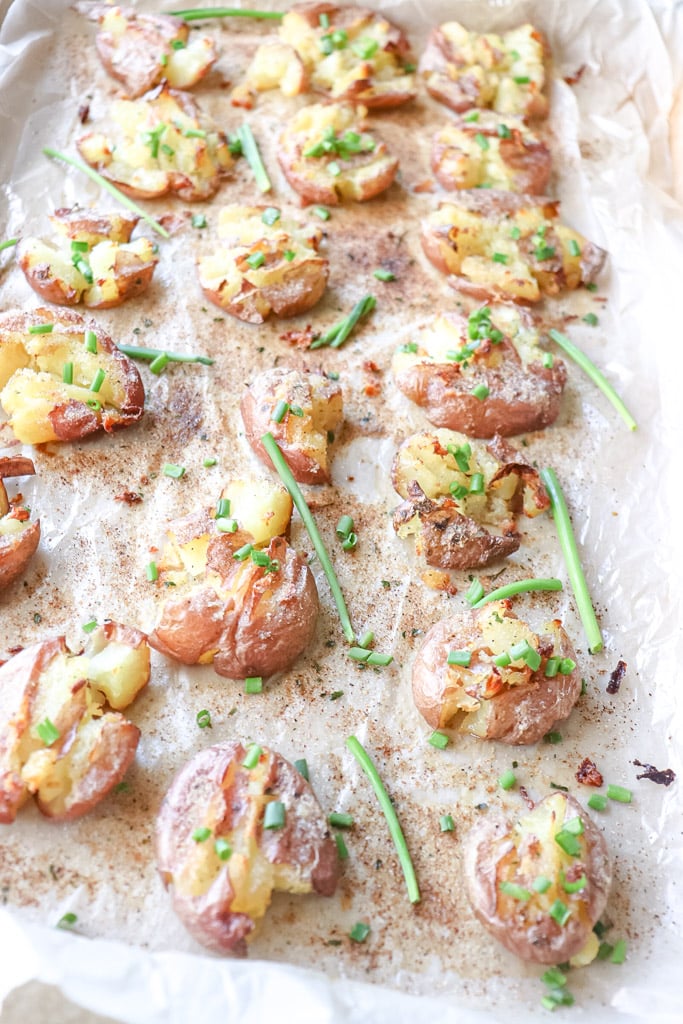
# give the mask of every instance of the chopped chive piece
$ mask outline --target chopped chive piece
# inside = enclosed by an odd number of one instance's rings
[[[87,406],[96,412],[102,411],[102,404],[97,400],[93,399],[91,400],[87,400],[86,403]]]
[[[503,652],[493,658],[493,664],[500,668],[505,668],[509,666],[512,660],[509,653]]]
[[[304,411],[300,406],[296,405],[290,405],[290,412],[295,416],[300,418],[305,416]]]
[[[283,258],[288,262],[292,262],[295,258],[296,255],[294,251],[290,250],[285,250],[283,253]]]
[[[551,967],[541,977],[541,981],[548,986],[553,987],[563,987],[567,981],[567,977],[558,967]]]
[[[166,67],[168,63],[168,56],[166,53],[162,53],[159,58],[159,62],[162,67]]]
[[[390,271],[383,268],[379,268],[373,271],[373,276],[377,279],[384,282],[390,282],[396,280],[395,275]]]
[[[556,899],[549,910],[549,915],[562,927],[566,924],[571,916],[571,911],[562,900]]]
[[[242,764],[243,767],[251,770],[256,767],[263,752],[262,748],[256,744],[251,744],[248,749]]]
[[[567,337],[555,329],[551,329],[548,334],[562,349],[568,356],[572,358],[602,392],[608,400],[619,413],[629,430],[635,430],[637,425],[624,403],[602,373],[588,357]]]
[[[214,360],[207,356],[200,355],[172,353],[156,349],[137,346],[131,346],[117,345],[119,350],[130,358],[150,362],[152,363],[161,356],[165,356],[169,362],[190,363],[198,363],[204,365],[214,365]],[[95,352],[97,348],[90,348],[87,350]],[[86,332],[86,334],[92,334],[92,332]],[[95,341],[95,337],[93,333],[93,341]]]
[[[514,76],[515,83],[520,84],[530,84],[530,76]]]
[[[597,315],[591,312],[582,317],[582,320],[586,323],[592,326],[596,326],[599,321]]]
[[[67,912],[58,920],[56,927],[63,930],[69,930],[75,925],[78,919],[76,914],[72,912]]]
[[[199,129],[188,127],[182,129],[182,135],[187,138],[197,138],[202,139],[206,138],[206,131],[202,129]],[[161,148],[163,149],[163,145]]]
[[[539,894],[543,894],[551,887],[552,883],[550,879],[544,876],[538,876],[532,884],[532,889]]]
[[[149,368],[152,373],[156,375],[161,374],[170,361],[170,360],[167,354],[162,352],[159,356],[155,357],[151,362]]]
[[[164,464],[163,469],[163,473],[164,475],[174,479],[179,479],[183,477],[186,471],[185,466],[174,464]]]
[[[512,646],[509,651],[512,661],[522,660],[535,672],[540,665],[541,659],[539,652],[532,647],[527,640],[524,640]]]
[[[471,584],[465,595],[465,600],[473,606],[479,602],[484,595],[484,589],[479,579],[475,578]]]
[[[96,619],[92,619],[82,625],[82,629],[87,635],[94,631],[98,624]]]
[[[92,353],[97,353],[97,340],[96,333],[89,329],[85,331],[84,339],[84,343],[86,350]],[[122,352],[123,349],[119,348]]]
[[[341,166],[335,161],[333,161],[328,164],[327,169],[330,174],[335,177],[341,175]]]
[[[479,118],[479,111],[475,110],[466,114],[462,120],[466,123],[473,123],[478,122]]]
[[[19,238],[11,238],[0,243],[0,252],[13,247],[17,245],[19,241]]]
[[[544,742],[554,745],[562,742],[562,734],[556,731],[551,731],[543,736]]]
[[[273,422],[278,423],[282,422],[285,416],[289,411],[289,404],[283,400],[279,400],[273,410],[270,417]]]
[[[348,515],[343,515],[339,520],[336,527],[336,533],[341,538],[346,538],[354,528],[353,518]]]
[[[627,946],[626,940],[620,938],[614,945],[613,949],[609,957],[610,962],[614,964],[621,964],[625,962]]]
[[[146,576],[148,581],[153,582],[158,581],[158,569],[156,561],[151,561],[146,568]]]
[[[174,156],[175,150],[166,143],[162,143],[159,148],[166,155],[170,157]],[[206,226],[204,222],[204,224],[193,224],[193,226]],[[198,218],[193,216],[193,221]]]
[[[208,709],[202,709],[197,713],[196,718],[196,722],[198,726],[202,729],[211,727],[211,715]]]
[[[347,813],[339,812],[333,812],[328,815],[328,822],[331,826],[339,828],[350,828],[354,825],[354,820],[353,816]]]
[[[385,667],[392,663],[393,659],[392,655],[382,653],[373,651],[366,660],[367,665],[379,667]]]
[[[367,776],[377,797],[387,822],[401,865],[406,883],[409,898],[412,904],[420,901],[419,887],[414,868],[396,812],[382,781],[372,761],[362,745],[355,736],[350,736],[346,742],[347,747],[358,762]]]
[[[578,837],[565,829],[563,829],[554,835],[555,841],[565,853],[573,857],[577,857],[581,855],[582,847]]]
[[[512,770],[507,770],[503,775],[499,777],[498,781],[499,787],[505,791],[511,790],[516,784],[517,780],[516,776]]]
[[[374,640],[374,633],[371,631],[366,631],[358,641],[359,647],[366,649],[370,647]]]
[[[582,874],[579,878],[574,881],[567,881],[565,874],[561,871],[560,876],[561,886],[566,893],[571,894],[578,892],[585,888],[588,883],[586,875]]]
[[[231,856],[233,851],[231,846],[224,838],[217,838],[214,843],[214,849],[219,859],[226,862]]]
[[[73,384],[73,362],[66,362],[63,367],[62,377],[63,383],[68,384]]]
[[[399,347],[397,351],[404,353],[414,354],[418,352],[418,346],[416,342],[408,342],[403,345]]]
[[[194,228],[198,229],[202,229],[207,227],[207,222],[206,218],[204,214],[196,214],[192,216],[191,223]]]
[[[555,256],[556,251],[554,247],[546,245],[537,245],[534,254],[536,259],[541,262],[551,259]]]
[[[543,356],[542,363],[543,367],[549,369],[553,367],[554,363],[554,358],[552,354],[546,352]]]
[[[558,675],[560,663],[560,658],[552,657],[547,660],[544,673],[546,678],[553,678]]]
[[[497,133],[499,137],[503,139],[507,139],[511,138],[511,132],[507,125],[503,123],[497,124]]]
[[[467,487],[456,482],[452,482],[449,486],[450,493],[456,500],[460,500],[467,496],[470,493]]]
[[[303,521],[328,580],[340,618],[345,637],[350,644],[354,641],[355,634],[338,580],[314,519],[301,491],[290,470],[279,447],[272,435],[268,431],[260,440],[282,482],[289,493]]]
[[[60,737],[60,733],[51,720],[47,717],[37,725],[35,730],[38,736],[46,746],[51,747]]]
[[[435,730],[428,738],[429,743],[436,748],[442,750],[446,748],[450,741],[448,736],[441,731]]]
[[[312,212],[321,220],[326,221],[330,219],[331,215],[330,211],[323,206],[317,205],[312,208]]]
[[[609,943],[605,942],[601,942],[599,948],[596,959],[601,960],[607,960],[611,955],[613,951],[614,947]]]
[[[211,836],[212,832],[211,828],[205,827],[201,827],[196,829],[192,832],[192,838],[195,842],[200,843],[205,841]]]
[[[239,157],[243,155],[242,144],[237,134],[232,134],[228,136],[228,146],[230,154],[235,157]]]
[[[521,229],[517,226],[513,226],[509,233],[510,238],[514,240],[518,240],[521,235]]]
[[[416,71],[416,64],[410,62],[406,62],[403,66],[403,70],[406,74],[410,74]]]
[[[267,207],[264,211],[261,218],[263,223],[269,226],[271,226],[279,220],[281,216],[281,212],[278,208],[272,207]]]
[[[590,808],[597,811],[603,811],[606,809],[608,801],[606,795],[594,793],[590,796],[587,802]]]
[[[246,261],[252,269],[257,269],[265,263],[265,254],[261,251],[257,251],[246,257]]]
[[[94,378],[90,386],[90,391],[95,392],[95,393],[99,392],[104,381],[106,376],[105,371],[99,368],[96,373]]]
[[[379,47],[378,42],[370,37],[361,37],[353,43],[351,49],[363,60],[367,60],[373,57]]]
[[[503,253],[495,252],[492,257],[492,261],[500,264],[507,265],[509,260],[509,256]]]
[[[229,498],[220,498],[216,506],[216,510],[214,516],[215,519],[223,518],[229,516],[231,507]]]
[[[358,540],[356,533],[352,531],[342,542],[342,546],[343,550],[348,551],[353,550],[356,548]]]
[[[565,658],[560,661],[559,668],[559,673],[563,675],[569,675],[573,672],[576,667],[576,663],[573,659],[569,658]]]
[[[450,832],[454,831],[455,826],[453,817],[449,813],[440,817],[439,823],[441,832]]]
[[[284,803],[280,801],[271,801],[266,805],[265,810],[263,824],[263,829],[275,830],[283,828],[286,820],[286,811]]]
[[[34,335],[38,335],[52,333],[54,327],[54,323],[43,323],[41,324],[33,325],[28,329],[28,333]]]
[[[333,45],[337,49],[343,49],[346,45],[348,41],[348,36],[345,30],[340,29],[332,32],[331,37]]]
[[[238,130],[238,136],[241,143],[243,153],[253,172],[257,186],[261,192],[266,192],[271,190],[272,186],[264,165],[256,142],[250,127],[246,122]]]
[[[179,39],[173,39],[170,44],[172,49],[177,51],[185,48],[186,46],[185,42]]]
[[[558,591],[563,589],[562,582],[555,578],[530,578],[512,583],[496,589],[476,602],[474,607],[478,608],[489,602],[506,599],[520,593],[534,591]]]
[[[345,860],[349,858],[349,853],[343,835],[340,833],[336,833],[334,837],[338,855],[340,860]]]
[[[582,835],[585,830],[583,822],[580,816],[577,816],[565,822],[564,829],[572,835]]]
[[[568,245],[570,256],[577,257],[581,255],[581,249],[576,239],[570,239]]]
[[[370,313],[376,307],[376,299],[371,295],[367,295],[357,302],[348,316],[339,323],[335,325],[310,345],[311,350],[329,345],[333,348],[338,348],[345,342],[359,321]]]
[[[490,392],[488,387],[484,384],[478,384],[473,388],[471,393],[473,397],[477,398],[478,400],[483,401],[487,398]]]
[[[352,928],[348,936],[355,942],[360,943],[365,942],[370,932],[370,926],[363,922],[357,922]]]
[[[293,762],[294,767],[305,780],[309,782],[309,771],[307,762],[305,758],[301,758],[303,759],[298,759]]]
[[[609,784],[607,787],[606,794],[607,798],[614,801],[622,803],[630,803],[632,800],[632,791],[626,788],[613,784]]]
[[[499,884],[499,890],[506,895],[507,895],[514,899],[524,902],[528,901],[531,897],[531,892],[527,889],[517,884],[507,881],[501,881]]]
[[[251,695],[261,693],[263,689],[262,677],[259,676],[255,677],[247,677],[244,681],[244,692]]]
[[[210,456],[203,459],[203,468],[211,468],[217,464],[217,460],[214,456]]]
[[[483,151],[487,151],[490,147],[488,139],[481,132],[477,132],[474,137],[474,139],[481,149]]]
[[[72,253],[87,253],[89,250],[89,246],[86,241],[82,241],[73,240],[71,243],[71,249]]]
[[[603,647],[603,638],[590,597],[567,507],[561,487],[553,469],[545,468],[540,475],[549,496],[556,529],[583,626],[587,637],[590,654],[598,653]]]
[[[348,656],[354,660],[362,662],[366,662],[370,656],[370,652],[366,648],[353,646],[347,652]]]
[[[447,665],[469,667],[471,660],[471,651],[467,650],[453,650],[448,653],[447,660]]]
[[[485,490],[483,473],[474,473],[471,477],[469,487],[469,494],[483,494]]]
[[[319,16],[319,25],[324,29],[328,29],[330,25],[329,21],[329,17],[327,13],[321,13]]]

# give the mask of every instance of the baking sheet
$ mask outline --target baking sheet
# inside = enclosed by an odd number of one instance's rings
[[[675,204],[668,116],[675,82],[665,34],[645,3],[616,1],[475,3],[382,4],[410,33],[418,51],[432,23],[457,16],[473,28],[498,28],[532,17],[549,35],[555,58],[550,136],[564,218],[611,252],[597,297],[584,292],[543,307],[548,322],[596,310],[600,327],[572,324],[570,333],[608,373],[641,425],[632,436],[573,366],[561,418],[551,430],[527,437],[529,458],[555,467],[565,487],[606,641],[604,655],[588,656],[571,594],[519,599],[517,609],[539,619],[561,614],[579,652],[589,691],[563,729],[562,745],[512,749],[460,737],[443,753],[425,744],[429,731],[412,706],[408,673],[422,630],[461,604],[467,577],[453,574],[460,597],[426,590],[409,547],[395,539],[387,512],[397,503],[387,477],[399,440],[427,422],[393,387],[388,369],[393,349],[437,308],[453,308],[454,295],[420,253],[417,220],[439,197],[412,191],[428,176],[428,131],[449,115],[424,97],[405,111],[374,116],[378,133],[402,155],[401,184],[367,207],[335,211],[327,227],[332,272],[327,296],[308,318],[251,329],[207,306],[194,283],[194,258],[209,242],[220,204],[259,199],[243,160],[206,212],[211,231],[201,237],[190,229],[164,243],[154,286],[145,298],[97,316],[116,340],[213,355],[216,366],[176,368],[157,379],[143,369],[149,409],[139,427],[81,445],[48,446],[35,453],[37,477],[21,489],[43,523],[43,541],[26,580],[0,595],[0,646],[5,648],[63,631],[78,643],[81,621],[108,616],[146,628],[154,619],[154,601],[143,571],[170,518],[214,499],[229,476],[261,471],[242,437],[237,405],[244,382],[273,363],[337,369],[344,388],[346,423],[333,460],[334,487],[315,491],[316,513],[328,547],[338,553],[333,529],[341,510],[353,513],[361,539],[357,554],[335,559],[356,630],[374,629],[378,649],[393,651],[396,663],[380,673],[350,667],[324,578],[316,572],[323,608],[314,644],[291,670],[254,699],[207,669],[178,669],[155,654],[152,683],[129,711],[144,733],[127,792],[113,796],[82,821],[55,827],[30,808],[0,834],[0,884],[9,909],[0,920],[0,995],[33,976],[59,985],[76,1001],[128,1021],[185,1020],[199,1003],[208,1022],[230,1010],[287,1019],[281,1007],[295,1006],[298,1020],[409,1020],[437,995],[439,1019],[526,1020],[540,1012],[540,969],[520,963],[482,932],[463,896],[458,842],[484,802],[520,811],[519,795],[498,792],[494,781],[516,758],[520,780],[537,799],[555,782],[586,798],[573,776],[583,756],[593,756],[607,779],[635,788],[635,802],[599,817],[616,861],[609,919],[630,944],[626,968],[602,963],[572,974],[570,986],[588,1019],[678,1020],[682,854],[678,790],[635,781],[634,757],[680,771],[680,700],[675,681],[680,655],[680,596],[671,568],[682,563],[675,517],[680,362],[671,312],[683,254],[682,212]],[[152,865],[153,820],[162,795],[177,767],[201,746],[234,736],[261,739],[290,758],[307,756],[321,804],[356,816],[344,879],[335,899],[276,897],[245,964],[204,956],[174,916]],[[97,200],[97,187],[40,156],[43,144],[73,152],[79,104],[88,96],[95,123],[116,91],[87,45],[93,29],[61,3],[14,2],[2,35],[3,237],[44,230],[53,207]],[[395,799],[422,885],[423,903],[411,908],[389,839],[365,782],[343,744],[352,731],[367,745]],[[225,130],[233,131],[244,115],[230,106],[222,80],[237,81],[267,26],[233,22],[203,27],[218,38],[224,57],[196,97]],[[342,351],[309,355],[290,348],[278,335],[298,323],[331,324],[369,289],[379,297],[377,314]],[[496,582],[532,575],[565,575],[550,519],[522,525],[526,541]],[[273,202],[289,210],[297,205],[274,160],[278,126],[292,104],[266,93],[249,116],[274,183]],[[0,279],[2,308],[38,304],[19,271],[9,265]],[[379,285],[370,273],[385,257],[395,260],[399,286]],[[616,697],[605,694],[607,678],[621,656],[629,666]],[[80,939],[49,927],[67,911],[77,913]],[[348,943],[347,930],[360,918],[373,925],[366,945]],[[144,503],[133,509],[113,499],[125,489],[143,489]],[[164,461],[189,467],[182,482],[159,475]],[[206,706],[213,714],[210,737],[196,728],[195,714]],[[447,811],[456,817],[456,835],[439,834],[438,817]],[[659,6],[659,24],[674,26],[674,7]],[[155,215],[183,205],[172,201],[146,204]],[[561,80],[586,64],[581,82],[572,89]],[[303,530],[294,526],[294,546],[311,551]],[[216,469],[202,469],[207,453],[218,457]],[[0,427],[0,453],[12,442]],[[381,395],[363,393],[378,378]],[[362,369],[374,360],[382,375]]]

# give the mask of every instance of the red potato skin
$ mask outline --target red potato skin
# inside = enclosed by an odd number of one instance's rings
[[[269,771],[265,781],[266,791],[287,805],[285,828],[264,831],[261,820],[250,825],[249,772],[241,767],[248,749],[239,742],[232,740],[201,751],[179,771],[165,797],[157,821],[157,867],[165,886],[173,886],[173,905],[184,925],[197,941],[216,952],[244,956],[248,950],[246,940],[256,924],[249,914],[230,911],[234,893],[228,872],[229,860],[204,894],[194,896],[179,892],[173,882],[187,859],[197,846],[191,835],[196,828],[211,823],[215,837],[245,828],[254,838],[266,859],[272,863],[296,865],[310,881],[312,890],[327,897],[335,892],[340,868],[336,847],[323,813],[309,784],[281,755],[264,749],[263,753],[269,758]]]
[[[203,293],[211,302],[243,321],[254,324],[261,324],[272,314],[285,318],[299,315],[316,305],[324,293],[329,275],[329,262],[322,257],[312,257],[284,273],[277,283],[256,287],[244,278],[240,292],[228,301],[222,295],[221,290],[202,286]]]
[[[582,895],[586,898],[581,912],[572,914],[566,925],[561,926],[547,914],[539,914],[537,920],[527,924],[522,913],[503,919],[498,910],[498,871],[500,859],[510,847],[502,842],[509,833],[513,825],[501,815],[494,812],[481,817],[465,839],[464,848],[464,864],[468,897],[475,915],[488,931],[515,955],[532,962],[553,965],[567,961],[581,950],[605,908],[612,876],[609,854],[602,834],[581,805],[572,796],[567,796],[564,820],[558,823],[558,832],[568,820],[580,816],[584,824],[584,836],[587,842],[587,856],[582,866],[588,880],[587,888]]]
[[[125,85],[129,98],[137,98],[157,85],[163,77],[164,70],[159,57],[169,54],[171,41],[179,38],[186,42],[189,32],[182,19],[166,15],[141,14],[130,8],[122,8],[122,14],[129,23],[122,38],[118,40],[111,32],[100,28],[95,41],[98,54],[107,73]]]
[[[543,195],[548,184],[552,169],[552,157],[549,149],[542,141],[534,142],[525,142],[521,132],[513,128],[510,139],[500,139],[499,144],[499,152],[504,162],[514,175],[512,189],[517,192],[533,195]],[[453,147],[441,140],[441,133],[437,132],[433,138],[431,157],[431,168],[439,183],[450,192],[468,187],[449,171],[448,163],[449,153]],[[472,136],[479,134],[485,137],[495,138],[497,134],[495,129],[465,122],[459,119],[456,123],[456,127]]]
[[[12,535],[0,535],[0,590],[6,588],[22,574],[37,549],[41,536],[40,520],[36,520],[18,534]],[[9,507],[3,481],[9,478],[36,474],[33,461],[26,457],[0,457],[0,518],[2,518],[4,508]]]
[[[125,212],[104,213],[88,210],[77,205],[73,207],[63,207],[56,210],[50,219],[54,224],[62,225],[66,232],[67,237],[74,239],[85,234],[97,237],[100,241],[110,239],[121,244],[129,243],[133,232],[140,219],[137,215]]]

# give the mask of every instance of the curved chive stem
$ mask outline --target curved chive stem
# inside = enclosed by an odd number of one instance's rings
[[[514,582],[495,589],[472,605],[474,610],[492,601],[505,599],[520,593],[534,591],[558,591],[563,589],[563,584],[558,578],[531,578]]]
[[[153,228],[152,229],[165,238],[170,238],[169,232],[126,195],[125,195],[109,181],[88,165],[74,158],[59,152],[49,147],[43,147],[43,153],[47,156],[59,160],[70,165],[84,173],[112,195],[124,206],[136,214]]]
[[[378,773],[371,759],[359,741],[354,735],[346,739],[346,746],[355,758],[367,776],[377,797],[383,812],[400,861],[411,903],[416,903],[420,901],[420,891],[415,871],[401,826],[390,798]]]
[[[197,8],[168,12],[177,17],[181,17],[186,21],[202,20],[217,17],[245,17],[262,20],[280,20],[285,16],[283,12],[233,8]]]
[[[3,250],[16,246],[20,240],[17,238],[12,238],[0,243],[0,252],[5,251]]]
[[[577,547],[565,498],[553,468],[545,468],[540,475],[550,498],[555,524],[571,585],[576,599],[580,617],[587,637],[589,650],[593,654],[603,649],[603,638],[591,600]]]
[[[596,385],[619,413],[629,429],[633,431],[637,428],[637,424],[624,403],[615,390],[596,366],[569,338],[555,329],[551,329],[548,334],[570,358],[574,360],[577,364]]]
[[[260,440],[282,482],[288,491],[303,521],[328,580],[341,622],[345,637],[349,643],[354,643],[355,635],[350,619],[349,613],[334,569],[311,512],[307,505],[302,493],[289,468],[280,449],[271,433],[267,432]]]
[[[243,123],[237,131],[237,135],[240,141],[242,148],[242,152],[250,166],[254,175],[257,185],[261,192],[271,191],[272,185],[262,160],[261,155],[251,129],[247,123]]]
[[[186,354],[178,354],[152,348],[148,348],[133,346],[117,345],[118,350],[129,357],[129,358],[152,362],[161,357],[165,357],[168,362],[195,363],[200,363],[203,365],[214,365],[214,360],[206,356]]]
[[[313,342],[309,347],[312,350],[327,346],[338,348],[345,342],[359,321],[370,313],[376,306],[376,300],[373,295],[369,294],[356,303],[351,312],[346,318],[331,328],[324,334]]]

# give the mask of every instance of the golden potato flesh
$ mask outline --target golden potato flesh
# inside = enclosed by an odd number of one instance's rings
[[[0,590],[8,586],[22,574],[27,564],[37,549],[40,538],[40,520],[30,520],[30,510],[22,504],[21,500],[9,500],[3,480],[21,476],[34,475],[35,469],[32,460],[24,457],[16,457],[0,457]]]
[[[329,483],[328,447],[341,424],[343,416],[342,392],[338,384],[319,374],[281,368],[275,368],[259,375],[244,394],[241,404],[241,412],[247,438],[254,452],[266,466],[273,466],[260,440],[266,432],[270,432],[278,444],[296,480],[305,483]],[[282,416],[275,415],[277,410],[282,410]]]
[[[260,325],[271,313],[284,317],[297,315],[309,309],[318,302],[325,290],[329,273],[329,262],[317,253],[322,233],[317,226],[303,225],[282,217],[277,208],[234,206],[223,207],[219,216],[219,235],[222,243],[211,253],[198,261],[199,280],[205,295],[214,303],[240,319]]]
[[[447,569],[466,569],[485,565],[518,549],[521,540],[516,530],[516,518],[521,512],[532,518],[549,508],[549,500],[536,470],[524,463],[518,451],[498,436],[487,446],[455,431],[439,429],[408,437],[397,453],[392,468],[392,481],[395,489],[405,500],[394,510],[393,527],[400,537],[415,536],[417,553],[423,555],[429,565]]]
[[[287,124],[280,138],[278,160],[289,183],[300,195],[305,203],[322,203],[336,205],[345,200],[366,201],[386,190],[393,183],[398,167],[398,159],[388,154],[384,144],[365,131],[364,108],[355,108],[349,104],[318,104],[302,108]]]
[[[260,91],[276,87],[282,81],[284,94],[293,95],[309,88],[334,100],[346,100],[373,108],[398,106],[413,98],[416,93],[409,44],[403,33],[379,13],[352,6],[339,7],[331,3],[314,2],[293,5],[282,20],[279,33],[281,43],[276,60],[269,45],[260,49],[248,71],[245,85],[238,92]],[[276,66],[280,77],[272,72]],[[289,51],[289,60],[283,47]]]
[[[210,199],[219,188],[221,179],[232,164],[226,136],[206,120],[189,94],[163,86],[147,94],[140,100],[121,100],[114,102],[110,111],[113,128],[111,133],[89,133],[79,139],[77,144],[81,157],[124,192],[136,198],[156,198],[171,192],[188,202]]]
[[[475,110],[440,129],[433,137],[431,160],[432,169],[440,184],[448,190],[469,189],[480,187],[532,194],[544,194],[550,177],[552,162],[550,150],[526,124],[522,117],[515,115],[501,115],[485,110]]]
[[[178,773],[165,797],[157,821],[157,866],[165,886],[172,888],[173,907],[195,940],[217,952],[245,955],[255,927],[266,912],[275,890],[297,894],[316,893],[330,897],[335,891],[340,870],[336,846],[324,814],[308,782],[278,752],[234,741],[218,744],[196,754]]]
[[[422,245],[426,255],[437,268],[449,276],[449,283],[457,290],[485,299],[489,298],[530,304],[540,301],[544,295],[555,295],[564,289],[577,289],[579,285],[594,282],[606,259],[606,252],[558,220],[559,203],[545,198],[486,189],[462,190],[422,221]]]
[[[488,107],[503,115],[516,114],[531,118],[542,118],[548,115],[548,100],[544,94],[548,48],[544,36],[529,23],[501,34],[471,32],[456,22],[446,22],[432,32],[419,64],[419,70],[431,95],[457,112],[463,112],[474,107]]]
[[[87,812],[120,781],[134,757],[140,731],[116,710],[106,710],[106,705],[121,709],[131,703],[150,679],[150,655],[145,635],[134,629],[110,622],[92,632],[83,653],[73,654],[61,636],[27,647],[0,667],[0,822],[11,823],[24,800],[34,794],[43,815],[68,820]]]
[[[209,37],[190,36],[189,26],[181,19],[166,15],[142,14],[133,9],[115,6],[102,8],[99,12],[99,29],[96,39],[97,51],[107,72],[123,84],[129,97],[136,98],[165,80],[174,89],[189,89],[205,76],[217,59],[215,44]]]
[[[528,813],[513,824],[494,812],[482,817],[464,841],[464,860],[468,897],[477,919],[508,949],[523,959],[542,964],[574,963],[585,965],[597,955],[599,943],[592,930],[605,909],[612,875],[609,855],[602,833],[574,797],[555,792],[542,800]]]
[[[539,332],[531,316],[518,306],[483,306],[466,316],[456,313],[441,313],[413,335],[414,339],[397,348],[392,361],[393,376],[400,390],[424,409],[429,420],[437,426],[461,431],[473,437],[507,436],[544,428],[554,422],[560,412],[561,400],[567,376],[564,362],[545,353],[539,344]]]
[[[16,437],[24,443],[34,444],[56,441],[76,440],[102,429],[109,432],[131,425],[141,417],[144,406],[144,390],[140,376],[133,362],[117,349],[110,337],[93,323],[70,311],[59,311],[39,308],[30,313],[10,312],[0,316],[0,401]]]
[[[221,498],[230,504],[224,510],[224,517],[232,518],[237,522],[239,530],[247,533],[251,536],[253,544],[258,546],[267,545],[275,537],[288,535],[293,507],[292,499],[282,484],[263,479],[234,479],[221,491]]]
[[[412,669],[413,698],[419,712],[434,729],[458,725],[461,732],[512,744],[536,743],[558,722],[568,717],[581,692],[581,680],[574,651],[558,620],[545,624],[540,634],[513,614],[509,600],[488,603],[476,611],[467,610],[436,623],[427,633]]]
[[[72,210],[59,210],[51,219],[59,231],[58,245],[44,239],[29,237],[22,239],[17,248],[17,260],[32,288],[44,299],[59,305],[75,305],[81,302],[91,308],[110,308],[144,292],[151,282],[158,259],[157,248],[147,237],[130,242],[130,235],[139,218],[102,213],[94,215],[76,208]]]

